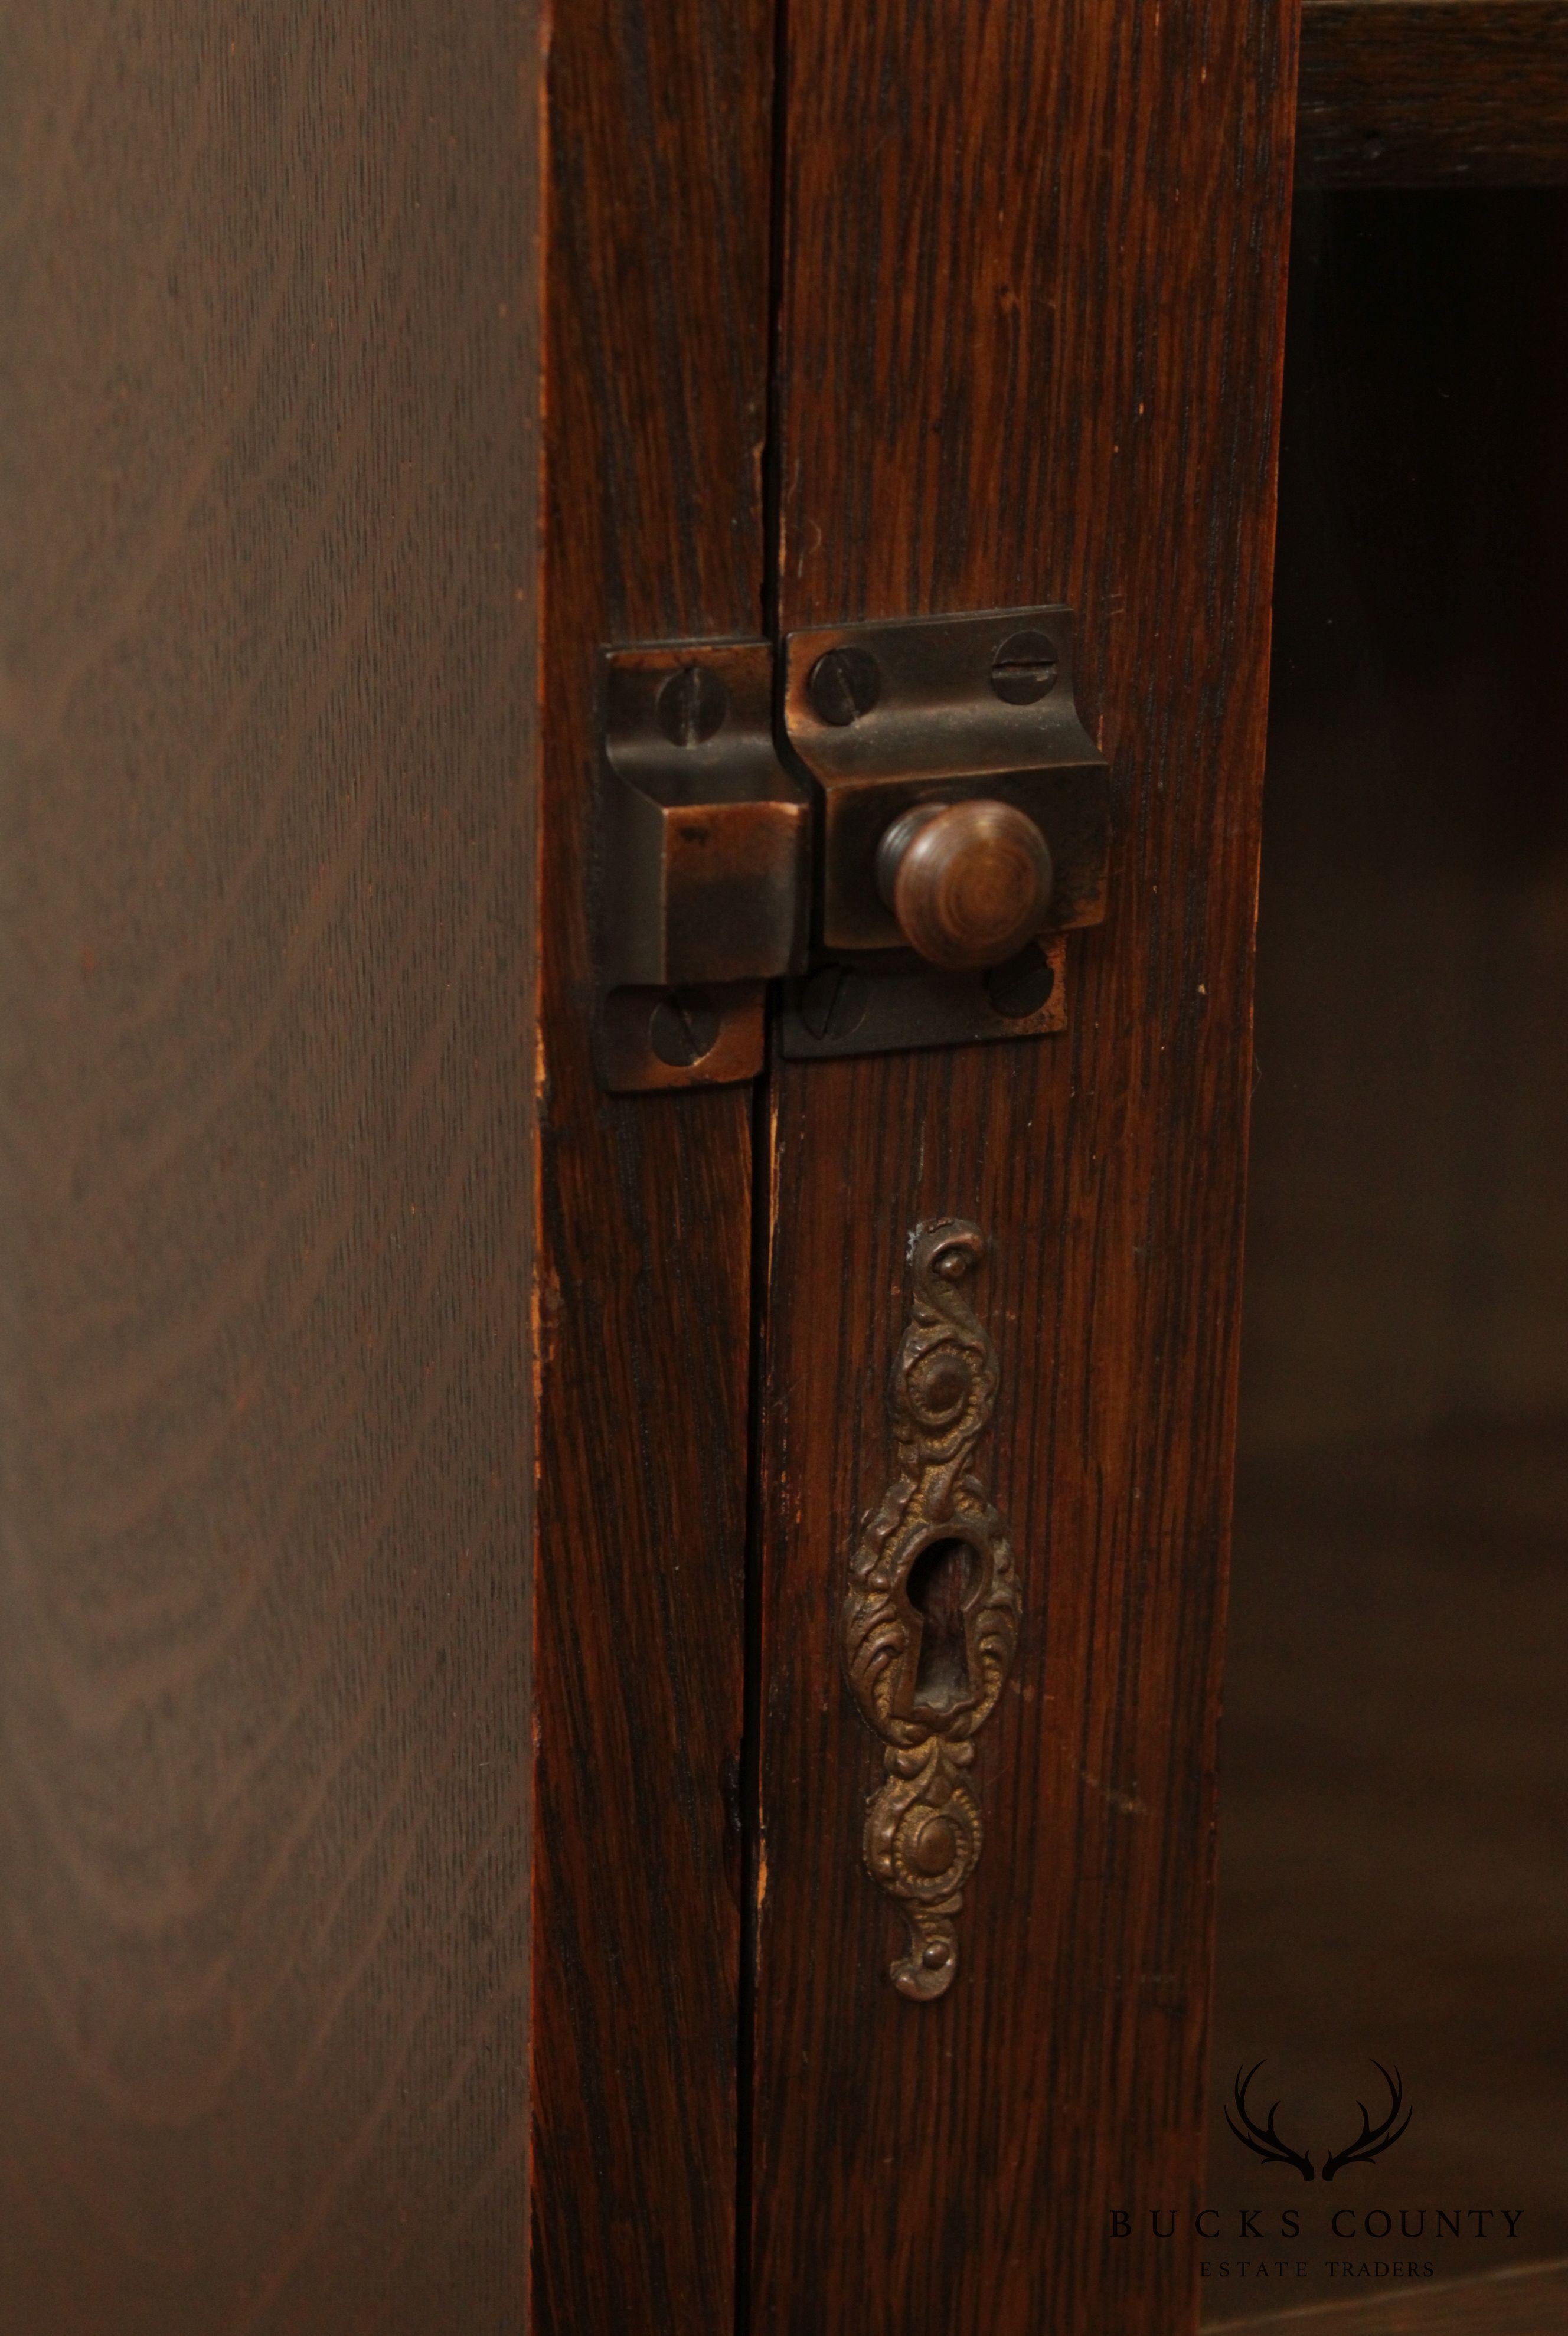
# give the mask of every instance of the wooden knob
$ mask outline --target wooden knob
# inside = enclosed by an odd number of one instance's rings
[[[1054,871],[1047,841],[1031,819],[1011,805],[989,799],[950,803],[922,803],[905,813],[887,829],[878,849],[876,870],[879,888],[910,946],[936,966],[966,969],[999,963],[1013,956],[1041,929],[1049,907]]]

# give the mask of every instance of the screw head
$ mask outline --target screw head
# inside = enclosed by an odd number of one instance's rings
[[[989,678],[993,692],[1005,702],[1017,705],[1033,704],[1049,693],[1057,679],[1059,661],[1055,645],[1044,632],[1030,629],[1015,634],[1002,643],[994,656]]]
[[[870,998],[866,976],[840,963],[821,967],[803,982],[797,997],[797,1010],[807,1031],[817,1040],[846,1038],[862,1021]]]
[[[881,692],[881,674],[874,658],[862,648],[848,646],[829,649],[817,658],[808,675],[807,690],[813,707],[821,720],[833,726],[848,726],[876,706]]]
[[[728,709],[728,694],[721,676],[706,666],[692,663],[669,675],[659,690],[655,713],[660,728],[671,744],[688,748],[704,743],[718,730]]]
[[[1008,1019],[1023,1019],[1039,1011],[1047,1003],[1055,986],[1055,970],[1037,943],[1032,942],[1004,964],[991,968],[985,975],[984,985],[988,1000],[995,1012]]]
[[[656,1006],[650,1020],[649,1042],[656,1056],[669,1067],[688,1068],[704,1058],[716,1046],[721,1027],[721,1016],[705,992],[688,990],[667,993]]]

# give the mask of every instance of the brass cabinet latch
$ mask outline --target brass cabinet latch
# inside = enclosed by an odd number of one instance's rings
[[[778,658],[765,641],[687,643],[604,650],[601,657],[604,840],[598,914],[597,1052],[602,1083],[614,1091],[732,1083],[761,1070],[767,983],[782,978],[777,1041],[786,1056],[826,1056],[1036,1035],[1065,1027],[1062,934],[1103,917],[1109,829],[1109,768],[1080,722],[1072,693],[1072,613],[1041,608],[809,629],[785,636]]]

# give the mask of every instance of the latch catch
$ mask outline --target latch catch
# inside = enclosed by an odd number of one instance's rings
[[[598,919],[599,988],[596,1039],[600,1077],[612,1092],[728,1083],[757,1076],[763,1062],[765,983],[805,966],[808,933],[811,802],[806,785],[781,764],[773,737],[773,649],[761,640],[609,649],[601,655],[607,848]]]

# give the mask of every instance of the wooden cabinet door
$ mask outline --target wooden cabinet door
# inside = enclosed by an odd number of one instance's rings
[[[754,2336],[1173,2331],[1194,2317],[1192,2253],[1115,2242],[1112,2209],[1198,2204],[1213,1871],[1215,1726],[1230,1492],[1256,875],[1291,123],[1292,16],[1271,0],[1148,8],[790,5],[784,53],[782,283],[775,391],[779,628],[1051,602],[1076,611],[1077,701],[1112,764],[1115,838],[1105,923],[1066,937],[1066,1029],[1040,1038],[830,1061],[774,1060],[760,1134],[767,1202],[755,1593],[759,1606],[748,2280]],[[879,1737],[845,1685],[845,1593],[909,1523],[910,1485],[938,1461],[974,1472],[969,1504],[1004,1520],[1022,1611],[1004,1685],[963,1768],[930,1767],[940,1726]],[[930,1377],[940,1351],[977,1362],[966,1304],[993,1348],[979,1437],[953,1462],[941,1437],[959,1396]],[[947,1289],[959,1344],[933,1347],[930,1224],[953,1219],[978,1228],[985,1252]],[[957,1976],[930,2001],[891,1983],[896,1962],[950,1953]],[[862,1848],[871,1826],[909,1887],[880,1889]],[[887,1631],[897,1591],[869,1620],[863,1577],[848,1634]],[[948,1923],[905,1919],[952,1883],[963,1901]],[[925,1319],[919,1359],[896,1368],[910,1320]],[[951,1630],[928,1582],[926,1633]],[[967,1661],[991,1662],[971,1625]]]
[[[1195,2200],[1295,20],[1290,0],[232,0],[8,10],[0,2312],[33,2336],[1156,2336],[1190,2324],[1194,2263],[1181,2248],[1135,2253],[1111,2211]],[[744,638],[772,645],[806,628],[1051,604],[1071,608],[1077,706],[1108,760],[1113,852],[1104,923],[1067,936],[1055,1019],[1032,1037],[803,1060],[774,1045],[758,1076],[608,1093],[595,1066],[600,656],[634,644]],[[902,1897],[867,1869],[867,1806],[910,1777],[853,1692],[845,1604],[870,1516],[901,1480],[889,1390],[911,1321],[958,1302],[986,1413],[963,1465],[1004,1530],[1020,1605],[995,1709],[958,1763],[965,1799],[912,1808],[964,1847],[960,1904],[911,1934]],[[952,1620],[969,1577],[917,1585],[948,1664],[979,1659]],[[930,1226],[958,1223],[960,1290]]]

